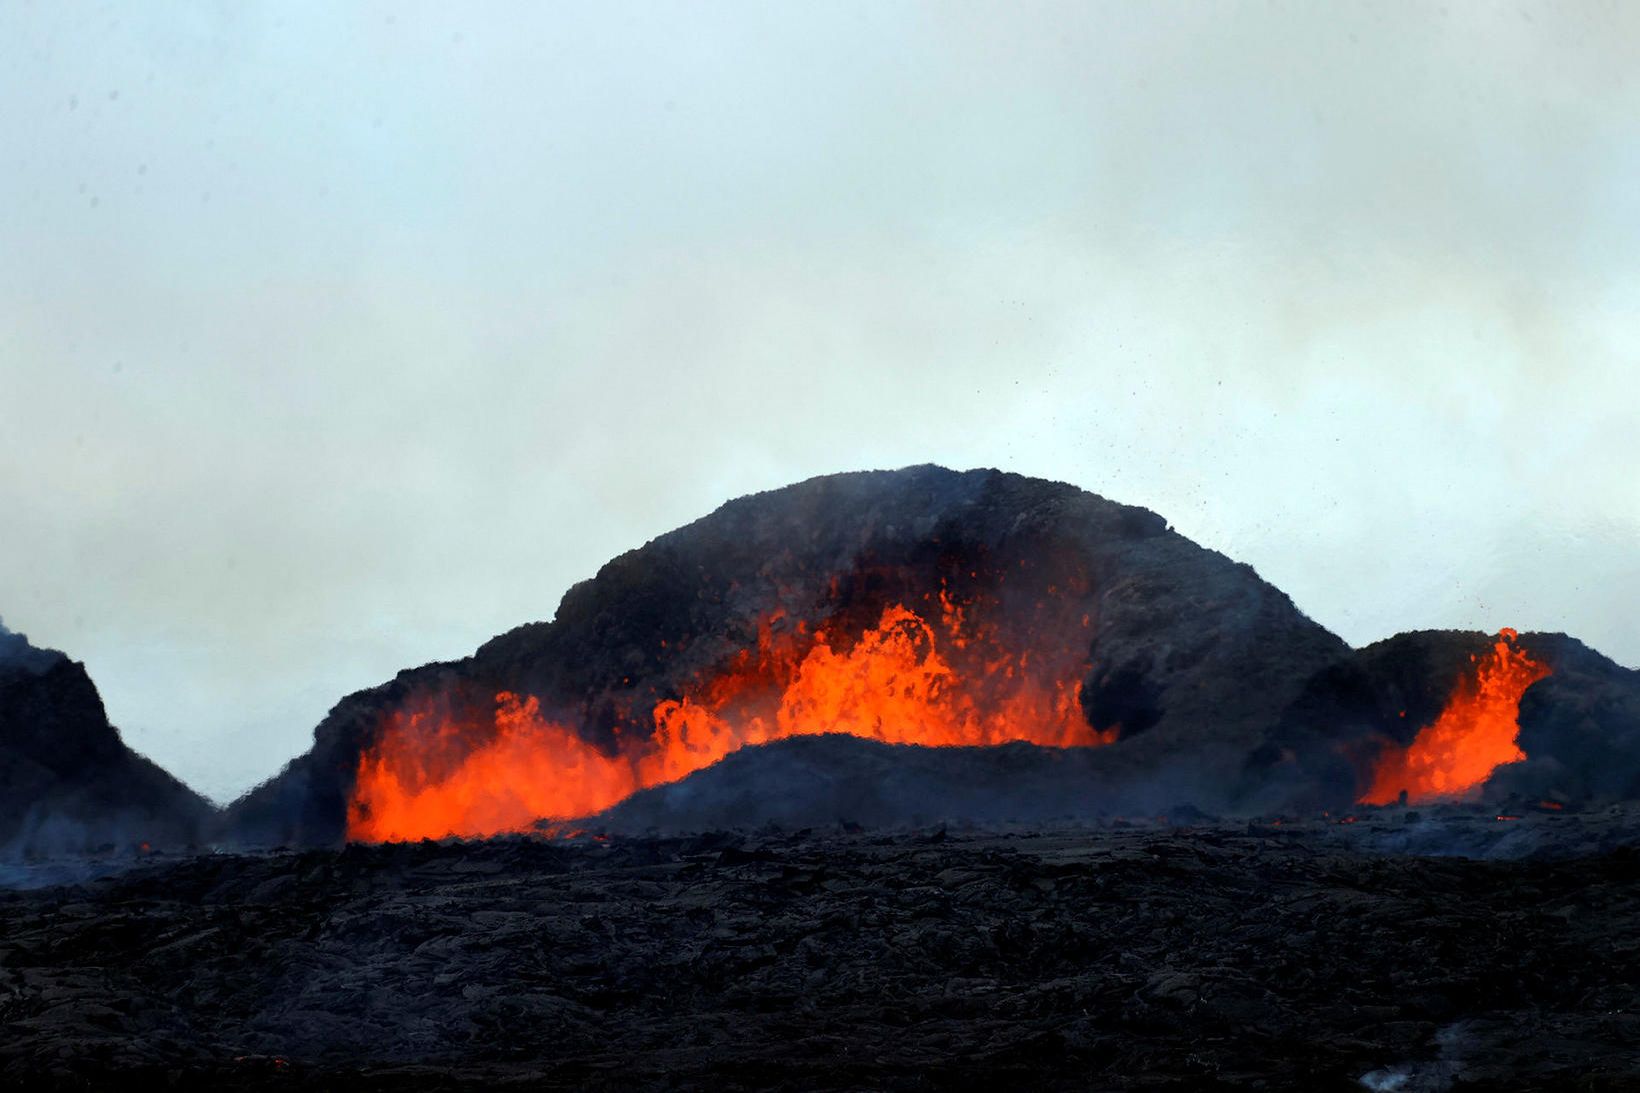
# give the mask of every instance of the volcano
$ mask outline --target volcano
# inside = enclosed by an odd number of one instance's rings
[[[463,661],[428,665],[343,700],[316,730],[314,749],[232,807],[226,822],[236,837],[256,844],[309,844],[494,834],[597,813],[644,789],[680,780],[738,750],[797,736],[840,734],[891,744],[939,747],[1020,744],[1090,751],[1086,807],[1119,807],[1170,798],[1227,806],[1236,770],[1309,679],[1350,651],[1251,569],[1179,536],[1160,516],[1064,485],[986,469],[962,473],[926,465],[896,471],[840,474],[737,500],[612,562],[566,594],[553,621],[528,624],[491,641]]]
[[[1640,795],[1640,677],[1565,635],[1419,631],[1352,651],[1248,567],[1186,540],[1157,515],[1060,484],[989,470],[962,472],[927,466],[827,476],[738,500],[614,560],[566,594],[553,621],[521,625],[460,661],[427,665],[344,699],[316,729],[313,749],[228,810],[227,837],[253,845],[324,845],[574,829],[590,816],[629,830],[639,817],[690,830],[723,824],[731,771],[762,779],[742,822],[840,809],[897,821],[1149,813],[1176,804],[1237,813],[1488,799],[1629,799]],[[670,792],[736,752],[814,738],[812,744],[716,772],[698,787]],[[865,795],[821,789],[854,783],[875,787]],[[887,770],[914,771],[896,793]],[[887,752],[851,745],[847,738],[898,748]],[[806,803],[781,801],[802,785]]]

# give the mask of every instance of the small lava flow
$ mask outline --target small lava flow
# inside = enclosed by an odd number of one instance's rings
[[[1441,714],[1406,746],[1386,745],[1378,759],[1369,789],[1359,798],[1360,803],[1379,805],[1395,802],[1404,791],[1410,804],[1474,796],[1499,766],[1527,758],[1517,743],[1519,706],[1522,695],[1535,682],[1551,674],[1551,670],[1516,645],[1516,631],[1505,628],[1487,655],[1471,658],[1475,670],[1461,678]]]
[[[743,747],[801,735],[839,733],[890,743],[942,746],[993,745],[1019,741],[1054,747],[1090,747],[1115,743],[1121,727],[1091,727],[1079,701],[1087,640],[1059,641],[1065,630],[1087,631],[1088,616],[1063,618],[1064,604],[1038,603],[1052,637],[1021,651],[1010,646],[980,600],[962,605],[943,591],[922,614],[896,602],[884,608],[876,624],[846,643],[777,609],[761,621],[756,649],[745,649],[721,670],[652,708],[648,724],[618,733],[613,751],[544,716],[536,697],[498,693],[492,720],[462,718],[434,697],[412,702],[391,716],[373,744],[361,753],[348,813],[348,839],[363,843],[531,831],[544,822],[599,813],[644,788],[679,780]]]

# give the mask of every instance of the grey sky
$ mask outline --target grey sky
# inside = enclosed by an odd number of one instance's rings
[[[336,698],[402,667],[465,654],[491,634],[551,614],[563,589],[614,555],[742,493],[836,470],[931,461],[1037,473],[1158,510],[1194,539],[1252,563],[1317,619],[1357,644],[1419,626],[1566,629],[1630,665],[1640,664],[1640,6],[1596,5],[1088,4],[88,5],[0,0],[0,610],[11,626],[86,661],[127,739],[203,791],[224,799],[277,771]]]

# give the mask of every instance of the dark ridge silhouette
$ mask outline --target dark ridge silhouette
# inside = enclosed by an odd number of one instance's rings
[[[109,723],[99,696],[83,665],[56,651],[35,648],[21,635],[0,629],[0,858],[22,858],[141,848],[181,847],[194,843],[213,810],[209,803],[150,761],[132,751]]]

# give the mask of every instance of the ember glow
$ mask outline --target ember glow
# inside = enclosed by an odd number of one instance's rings
[[[652,708],[647,731],[621,731],[614,749],[601,748],[543,716],[537,700],[501,692],[492,717],[477,723],[452,713],[434,697],[397,712],[361,756],[347,824],[350,840],[375,842],[530,831],[543,819],[568,819],[597,813],[643,788],[681,779],[740,748],[798,735],[840,733],[886,742],[935,746],[988,745],[1019,741],[1058,747],[1105,745],[1118,739],[1120,726],[1097,730],[1084,719],[1078,695],[1087,637],[1057,644],[1053,653],[1005,650],[998,631],[942,592],[923,615],[897,602],[884,609],[876,624],[845,645],[777,611],[761,621],[756,649],[745,649],[721,671]],[[1072,622],[1080,636],[1090,621],[1080,612]]]
[[[1550,669],[1515,645],[1516,631],[1503,629],[1489,654],[1476,658],[1474,671],[1462,678],[1438,718],[1405,747],[1387,746],[1379,757],[1370,789],[1360,798],[1361,804],[1392,804],[1404,789],[1411,804],[1459,798],[1475,794],[1498,766],[1526,758],[1517,743],[1519,702],[1527,687],[1550,674]]]

